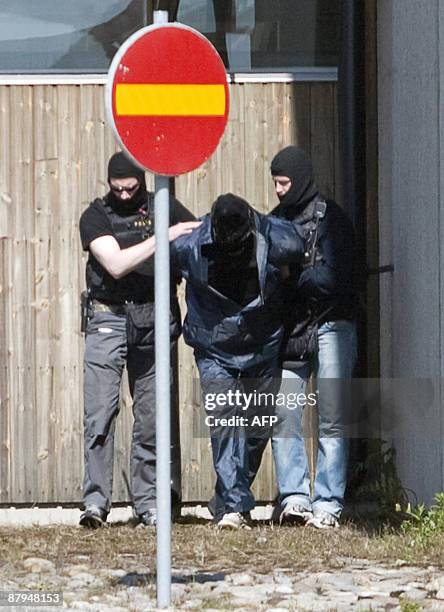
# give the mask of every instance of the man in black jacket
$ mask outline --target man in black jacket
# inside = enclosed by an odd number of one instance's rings
[[[153,193],[147,192],[144,172],[127,159],[123,153],[116,153],[111,157],[108,167],[109,192],[103,197],[94,200],[81,216],[80,231],[83,248],[89,253],[86,270],[86,281],[93,315],[86,328],[84,367],[84,392],[85,472],[83,490],[85,510],[80,519],[80,525],[91,528],[100,527],[105,521],[111,505],[113,473],[113,454],[115,421],[119,406],[119,392],[124,366],[127,366],[130,390],[133,400],[134,421],[131,454],[131,486],[135,511],[142,525],[156,525],[155,434],[154,290],[154,270],[152,256],[155,248]],[[169,240],[191,232],[199,223],[192,222],[194,216],[176,200],[171,199]],[[177,406],[172,405],[172,498],[177,504],[180,500],[180,456]],[[175,276],[172,277],[170,322],[171,346],[173,353],[180,330],[180,314],[176,296]]]
[[[287,331],[282,350],[283,393],[304,392],[311,373],[317,377],[317,404],[319,419],[318,453],[313,495],[310,494],[310,477],[301,428],[302,411],[298,405],[293,411],[289,406],[282,411],[280,425],[273,438],[273,450],[276,467],[281,507],[281,521],[310,525],[319,528],[336,528],[343,506],[347,467],[347,442],[345,430],[348,385],[346,381],[351,378],[356,358],[355,293],[353,278],[354,239],[351,223],[341,208],[332,200],[325,201],[314,182],[312,162],[303,150],[292,145],[279,152],[271,162],[271,172],[279,202],[271,214],[287,220],[295,221],[303,227],[305,236],[305,252],[301,265],[290,266],[287,287],[285,321]]]

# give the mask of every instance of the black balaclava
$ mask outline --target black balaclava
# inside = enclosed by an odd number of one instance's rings
[[[220,196],[214,203],[211,210],[212,234],[214,242],[210,247],[208,254],[208,283],[221,294],[243,306],[254,300],[260,291],[258,271],[255,253],[256,237],[254,213],[248,202],[230,193]]]
[[[220,249],[230,254],[237,255],[241,253],[254,242],[255,227],[253,211],[249,204],[241,198],[230,193],[219,196],[213,205],[211,210],[212,236],[215,243]]]
[[[280,203],[276,210],[282,216],[291,218],[301,213],[308,203],[314,199],[319,193],[318,189],[314,181],[314,176],[312,163],[310,159],[303,149],[295,146],[288,146],[276,154],[271,163],[271,172],[272,176],[287,176],[291,181],[291,189],[280,199]]]
[[[135,214],[147,199],[146,188],[145,175],[144,171],[137,166],[125,156],[123,152],[118,152],[111,157],[108,164],[108,182],[112,179],[136,178],[140,182],[140,187],[130,199],[124,200],[119,199],[111,189],[108,195],[108,200],[111,204],[116,209],[119,214]]]

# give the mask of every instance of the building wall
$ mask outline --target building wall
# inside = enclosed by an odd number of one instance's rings
[[[83,466],[82,431],[82,370],[83,338],[80,332],[79,297],[84,284],[84,260],[78,234],[78,219],[91,199],[106,192],[106,164],[116,145],[105,121],[102,85],[4,85],[0,87],[0,233],[7,237],[0,241],[0,504],[80,502]],[[269,211],[275,203],[269,172],[270,159],[282,146],[296,142],[312,154],[321,188],[327,196],[339,196],[337,133],[336,87],[333,83],[268,84],[232,84],[229,125],[218,151],[203,167],[176,180],[176,196],[198,215],[206,214],[218,193],[232,191],[247,198],[258,210]],[[193,413],[199,409],[193,397],[191,380],[196,376],[192,353],[181,343],[179,356],[183,483],[184,501],[205,501],[210,497],[213,478],[209,439],[193,439]],[[115,445],[115,501],[127,501],[128,452],[131,434],[131,408],[125,386]],[[257,499],[268,500],[274,497],[272,461],[268,452],[256,484]],[[180,291],[183,307],[183,287]]]
[[[381,377],[396,379],[394,393],[385,395],[382,429],[385,437],[394,443],[402,485],[414,493],[418,501],[430,502],[434,494],[443,489],[442,442],[443,417],[441,383],[443,368],[442,310],[443,306],[443,234],[441,192],[444,168],[444,145],[442,115],[442,91],[444,83],[444,2],[440,0],[378,0],[379,193],[380,227],[380,265],[394,264],[394,273],[381,275]]]

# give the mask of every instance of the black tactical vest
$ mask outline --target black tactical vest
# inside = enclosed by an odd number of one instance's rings
[[[126,301],[145,302],[154,301],[154,258],[152,257],[130,273],[119,279],[114,279],[90,253],[86,269],[86,281],[92,297],[101,301],[112,303],[122,303]],[[103,206],[110,221],[115,239],[121,248],[128,248],[145,240],[154,234],[154,216],[153,195],[148,192],[146,201],[136,213],[124,216],[118,215],[110,204],[104,199],[95,200]]]

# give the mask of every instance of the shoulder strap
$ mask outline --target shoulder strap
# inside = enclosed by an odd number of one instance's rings
[[[110,209],[110,207],[105,198],[97,197],[90,203],[90,207],[92,205],[98,204],[102,206],[106,209],[107,213]]]
[[[327,205],[323,199],[315,202],[310,231],[306,246],[306,253],[305,257],[306,259],[305,263],[312,266],[315,264],[318,239],[319,235],[319,225],[322,219],[325,217]]]

